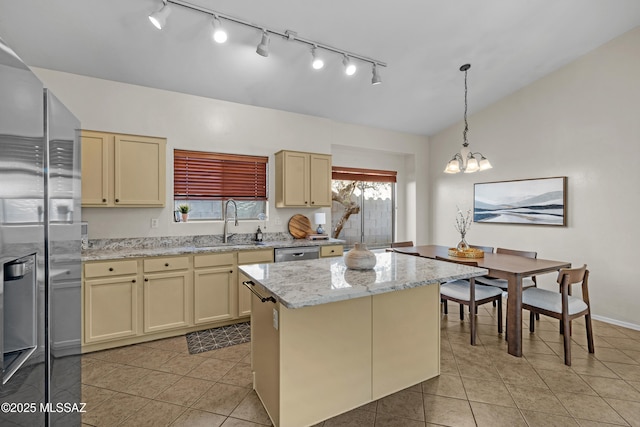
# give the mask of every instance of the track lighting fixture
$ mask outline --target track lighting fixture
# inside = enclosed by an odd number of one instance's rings
[[[372,69],[372,85],[377,85],[381,83],[382,81],[377,69],[377,66],[374,62]]]
[[[310,46],[313,59],[312,65],[314,69],[321,69],[324,65],[324,55],[320,53],[320,49],[343,56],[343,63],[345,67],[345,73],[350,76],[356,73],[356,65],[353,60],[372,64],[373,68],[372,84],[382,83],[376,67],[386,67],[386,63],[372,58],[350,52],[311,40],[299,37],[295,31],[288,30],[282,31],[255,24],[238,18],[211,10],[183,0],[162,0],[163,6],[158,10],[149,15],[149,19],[156,28],[162,29],[171,10],[169,5],[175,5],[212,16],[213,38],[218,43],[224,43],[227,39],[227,34],[222,25],[222,21],[229,22],[260,30],[262,34],[261,40],[256,49],[256,53],[265,57],[269,56],[270,35],[277,35],[288,41],[301,43]]]
[[[227,39],[227,34],[217,16],[214,16],[213,21],[212,19],[213,33],[213,39],[218,43],[225,43]]]
[[[345,68],[345,74],[349,76],[354,75],[356,71],[356,65],[352,63],[350,57],[345,54],[343,58],[343,64]]]
[[[151,22],[156,28],[161,30],[166,24],[166,20],[170,13],[171,9],[166,0],[163,0],[163,5],[160,9],[155,12],[151,13],[148,17]]]
[[[267,31],[263,29],[261,41],[258,45],[256,51],[256,53],[264,57],[268,57],[269,55],[269,47],[270,39],[269,35]]]
[[[312,67],[317,70],[318,70],[324,67],[324,62],[322,58],[319,55],[317,51],[317,46],[314,45],[311,50],[312,54]]]

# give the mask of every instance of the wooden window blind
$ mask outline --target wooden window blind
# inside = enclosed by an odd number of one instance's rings
[[[267,175],[268,157],[227,154],[179,150],[174,150],[174,200],[223,200],[231,198],[239,200],[268,200],[267,187]]]
[[[395,183],[396,181],[397,172],[395,171],[367,169],[332,166],[332,179],[337,180],[363,181],[366,182],[384,182]]]

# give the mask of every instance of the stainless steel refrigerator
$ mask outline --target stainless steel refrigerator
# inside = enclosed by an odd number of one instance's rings
[[[0,426],[80,426],[82,408],[80,384],[81,380],[80,351],[81,322],[80,229],[80,166],[79,121],[39,80],[11,49],[0,38],[0,343],[2,359],[0,389]]]

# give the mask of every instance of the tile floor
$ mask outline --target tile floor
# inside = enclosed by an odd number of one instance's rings
[[[556,321],[542,316],[533,335],[524,324],[523,358],[508,356],[504,338],[497,334],[493,308],[487,304],[479,309],[479,337],[477,347],[469,346],[468,321],[459,322],[457,305],[450,304],[449,316],[442,316],[441,351],[441,375],[435,378],[326,421],[318,426],[424,427],[431,426],[640,426],[640,332],[594,321],[596,354],[587,353],[583,321],[574,321],[571,368],[563,365],[563,348]],[[88,412],[83,415],[83,425],[100,426],[190,426],[256,427],[272,425],[251,386],[249,343],[189,356],[184,336],[83,355],[83,401],[87,403]]]

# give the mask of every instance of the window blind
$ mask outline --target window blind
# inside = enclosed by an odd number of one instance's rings
[[[366,181],[364,182],[384,182],[395,183],[396,181],[397,171],[379,170],[355,168],[332,166],[332,179],[337,180]]]
[[[267,175],[268,157],[202,152],[196,151],[174,150],[174,200],[223,200],[231,198],[239,200],[268,200],[267,187]]]

